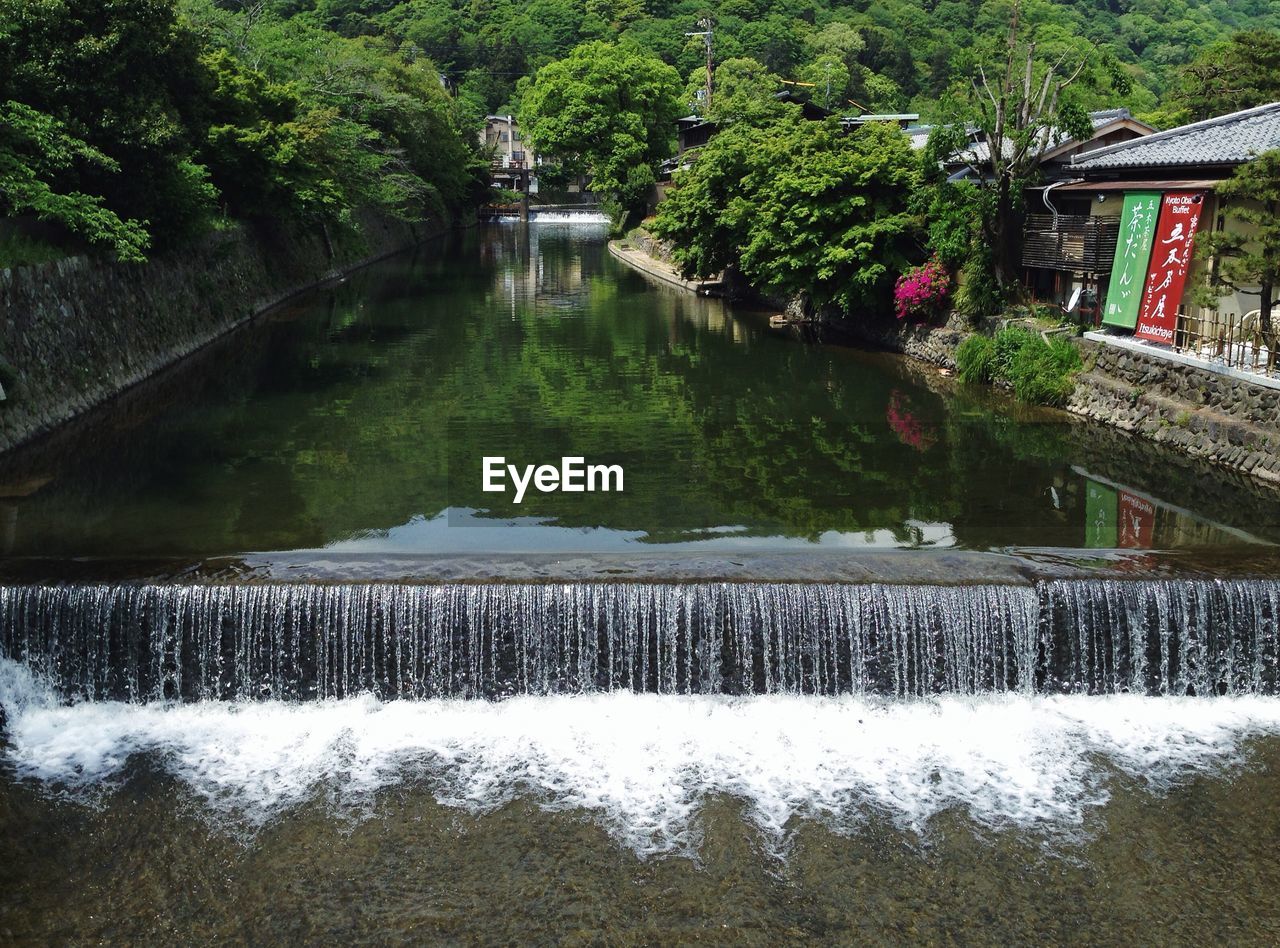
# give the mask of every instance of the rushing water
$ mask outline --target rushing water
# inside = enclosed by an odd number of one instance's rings
[[[608,257],[598,226],[500,223],[424,256],[385,262],[235,334],[67,432],[0,462],[0,942],[671,942],[1273,942],[1280,938],[1280,585],[1267,550],[1280,540],[1277,495],[1057,413],[1027,410],[887,357],[797,342],[757,315],[653,285]],[[577,455],[626,468],[623,493],[530,495],[523,503],[480,490],[479,458],[499,453],[522,465]]]
[[[0,647],[50,677],[65,696],[90,701],[313,699],[368,693],[385,698],[470,698],[625,690],[666,694],[973,695],[993,692],[1181,695],[1274,694],[1276,690],[1280,581],[1129,581],[1085,580],[1008,585],[691,584],[269,585],[44,586],[0,588]]]

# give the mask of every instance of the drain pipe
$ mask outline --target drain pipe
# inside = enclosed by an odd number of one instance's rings
[[[1071,182],[1063,180],[1054,182],[1048,185],[1043,189],[1042,196],[1043,202],[1053,215],[1053,226],[1056,231],[1060,214],[1050,200],[1050,193],[1054,188]]]

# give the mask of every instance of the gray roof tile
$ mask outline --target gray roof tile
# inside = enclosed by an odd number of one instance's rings
[[[1163,167],[1241,164],[1260,152],[1280,148],[1280,101],[1188,125],[1086,153],[1073,162],[1072,168],[1080,170],[1103,170],[1148,167]]]

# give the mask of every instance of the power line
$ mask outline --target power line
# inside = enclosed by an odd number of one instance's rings
[[[713,22],[709,16],[699,19],[697,26],[703,27],[701,32],[688,32],[684,34],[688,37],[702,37],[705,43],[706,57],[705,102],[705,109],[709,111],[711,106],[713,77]]]

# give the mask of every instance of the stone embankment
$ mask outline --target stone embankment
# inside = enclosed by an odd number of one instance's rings
[[[368,215],[360,219],[358,235],[332,243],[323,232],[268,235],[243,226],[215,233],[185,253],[161,253],[145,264],[115,264],[78,257],[40,265],[0,270],[0,375],[6,395],[0,403],[0,453],[74,418],[171,364],[243,322],[302,291],[443,232],[443,224],[412,225]]]
[[[1217,372],[1212,369],[1090,339],[1078,339],[1085,368],[1076,379],[1076,387],[1065,408],[1069,412],[1176,449],[1190,456],[1280,486],[1280,388]],[[883,323],[854,327],[849,333],[858,343],[904,354],[940,368],[955,369],[955,349],[972,330],[964,320],[954,316],[943,327]]]
[[[677,287],[704,295],[708,293],[710,288],[719,285],[711,281],[688,280],[684,278],[677,268],[640,250],[619,241],[610,241],[608,247],[610,254],[629,266],[647,275]]]
[[[703,295],[722,295],[723,287],[721,279],[695,280],[686,279],[675,264],[670,252],[670,246],[642,231],[635,231],[624,240],[609,241],[608,248],[611,255],[638,271],[672,285]]]
[[[1080,343],[1085,365],[1067,407],[1069,411],[1176,448],[1191,455],[1280,486],[1280,388],[1150,354],[1084,338]]]
[[[1217,372],[1212,369],[1090,339],[1078,339],[1085,368],[1076,379],[1076,387],[1065,408],[1069,412],[1176,449],[1190,456],[1280,486],[1280,388]],[[860,344],[904,354],[937,367],[954,370],[956,348],[972,330],[963,319],[953,316],[943,327],[885,323],[851,327],[849,335]]]
[[[933,326],[884,320],[864,323],[854,323],[843,321],[833,324],[833,329],[857,345],[903,354],[940,369],[956,370],[955,354],[960,344],[972,331],[971,324],[963,317],[953,314],[943,326]]]

